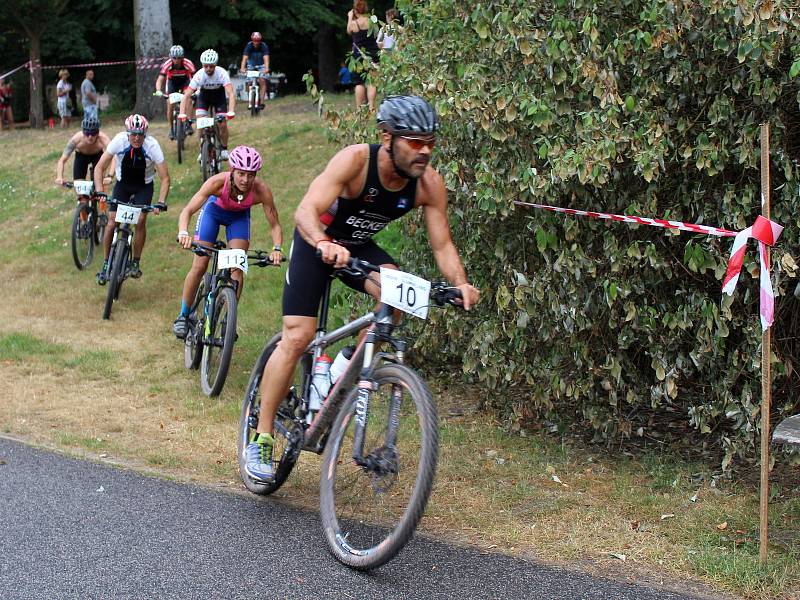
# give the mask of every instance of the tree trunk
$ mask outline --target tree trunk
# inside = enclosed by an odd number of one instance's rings
[[[30,49],[29,55],[31,63],[30,76],[30,93],[29,116],[30,124],[31,128],[40,128],[44,126],[43,97],[44,91],[41,64],[41,38],[39,34],[35,34],[29,33]]]
[[[134,0],[134,27],[136,58],[138,62],[144,59],[154,59],[167,56],[172,43],[171,22],[169,7],[169,0]],[[165,104],[163,100],[152,95],[155,88],[155,84],[158,74],[158,68],[141,68],[137,61],[136,78],[136,97],[135,112],[150,118],[157,116],[165,116]]]
[[[320,89],[328,91],[334,90],[337,81],[338,67],[336,58],[337,52],[336,41],[333,26],[326,23],[320,25],[317,34],[318,64],[319,81],[317,83]]]

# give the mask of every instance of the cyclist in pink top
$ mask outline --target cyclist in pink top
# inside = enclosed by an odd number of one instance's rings
[[[217,174],[206,180],[198,191],[180,213],[179,222],[178,242],[185,248],[190,248],[193,239],[203,245],[212,246],[216,240],[221,225],[225,225],[228,248],[248,250],[250,237],[250,208],[260,203],[271,228],[273,247],[270,259],[274,264],[280,264],[282,257],[282,232],[272,193],[266,183],[255,177],[262,166],[262,158],[255,149],[245,146],[237,146],[229,155],[230,171]],[[195,255],[184,282],[180,314],[173,324],[173,333],[181,340],[193,324],[193,316],[188,313],[201,280],[207,269],[209,258]],[[238,281],[237,294],[240,295],[243,285],[243,273],[235,269],[232,276]],[[191,216],[200,209],[193,237],[188,229]]]

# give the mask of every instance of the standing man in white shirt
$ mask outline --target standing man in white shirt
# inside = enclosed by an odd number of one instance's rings
[[[109,223],[115,222],[117,203],[143,206],[151,205],[154,192],[154,173],[158,173],[160,184],[158,204],[165,205],[170,186],[170,179],[166,162],[161,147],[155,138],[147,134],[149,124],[146,118],[135,113],[125,120],[126,131],[118,134],[111,140],[94,171],[95,188],[99,195],[105,196],[105,189],[102,176],[112,159],[116,158],[116,180],[109,208]],[[140,261],[146,239],[146,226],[147,214],[143,213],[136,229],[133,244],[133,258],[128,275],[134,278],[141,277]],[[97,276],[98,284],[103,285],[107,282],[107,270],[109,254],[115,227],[107,227],[104,236],[104,264]],[[154,214],[159,214],[158,209],[154,209]]]
[[[94,72],[91,68],[85,72],[85,78],[81,85],[81,101],[84,112],[84,117],[91,117],[98,118],[97,91],[93,83]]]

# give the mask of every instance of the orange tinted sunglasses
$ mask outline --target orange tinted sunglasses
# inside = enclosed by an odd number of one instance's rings
[[[436,138],[420,138],[416,137],[400,136],[402,138],[407,141],[409,146],[416,151],[420,151],[424,147],[433,148],[436,142]]]

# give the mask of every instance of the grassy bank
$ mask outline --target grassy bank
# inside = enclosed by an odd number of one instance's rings
[[[53,184],[55,165],[69,134],[61,131],[17,131],[0,135],[0,275],[5,283],[5,318],[0,321],[0,364],[5,384],[0,405],[0,431],[38,443],[175,477],[239,490],[235,443],[240,401],[250,368],[265,339],[279,328],[283,269],[253,270],[247,277],[239,313],[239,335],[228,380],[219,400],[202,395],[197,375],[183,369],[182,347],[171,334],[171,323],[177,313],[182,282],[192,256],[174,244],[178,211],[200,185],[199,167],[193,160],[177,166],[173,143],[167,142],[166,123],[156,123],[151,130],[166,150],[173,184],[168,214],[149,217],[142,280],[128,281],[108,323],[100,318],[106,290],[93,283],[98,257],[87,273],[75,270],[69,252],[69,229],[74,196]],[[508,434],[492,416],[478,412],[474,391],[433,382],[442,419],[440,463],[435,490],[421,529],[426,533],[548,561],[563,562],[617,577],[707,590],[722,590],[752,598],[799,598],[800,489],[786,482],[775,487],[771,519],[774,544],[768,566],[758,566],[758,491],[746,481],[718,481],[705,465],[681,461],[665,451],[630,455],[599,452],[543,434]],[[305,99],[287,98],[270,103],[262,118],[237,117],[231,127],[231,145],[248,142],[265,155],[264,177],[273,190],[288,246],[294,209],[311,181],[337,149],[328,143],[316,114]],[[278,494],[280,501],[317,506],[319,458],[304,453],[294,474]],[[253,215],[253,248],[269,248],[267,221],[256,210]],[[196,155],[196,139],[189,139],[189,157]],[[105,130],[111,135],[120,130],[107,120]]]

